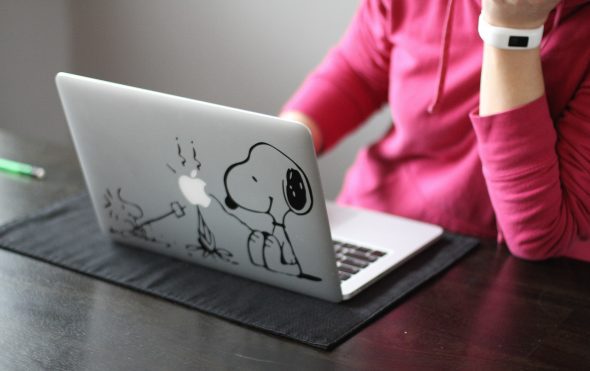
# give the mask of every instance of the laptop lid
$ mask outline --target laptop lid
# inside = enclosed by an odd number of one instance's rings
[[[260,114],[60,72],[55,79],[100,227],[114,240],[323,299],[337,302],[342,299],[318,168],[309,131],[303,125]]]

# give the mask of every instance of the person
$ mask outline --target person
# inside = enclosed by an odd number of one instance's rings
[[[281,117],[302,122],[310,128],[318,154],[327,151],[353,131],[375,111],[388,102],[393,124],[380,139],[360,151],[346,175],[338,202],[387,212],[440,225],[449,231],[486,238],[496,237],[518,257],[534,260],[563,256],[590,261],[590,0],[453,0],[428,2],[396,0],[363,0],[343,37],[282,108]]]

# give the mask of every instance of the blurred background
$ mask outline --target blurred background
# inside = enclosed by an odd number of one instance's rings
[[[326,53],[340,39],[360,0],[207,0],[0,0],[0,128],[17,134],[35,137],[59,146],[72,146],[53,80],[56,72],[65,71],[158,91],[274,115]],[[358,148],[379,136],[389,124],[386,111],[377,114],[361,129],[319,160],[323,185],[328,198],[333,199],[337,194],[346,168],[351,163]]]

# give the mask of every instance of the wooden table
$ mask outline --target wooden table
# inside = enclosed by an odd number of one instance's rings
[[[422,287],[399,305],[333,351],[327,352],[259,332],[156,298],[113,285],[0,249],[0,370],[33,370],[94,369],[98,370],[289,369],[430,369],[500,370],[515,369],[590,369],[590,264],[563,259],[540,263],[530,263],[512,257],[504,247],[497,247],[493,241],[483,241],[481,246],[445,273]],[[84,187],[78,164],[72,149],[57,147],[15,136],[0,130],[0,156],[45,166],[49,175],[42,181],[0,173],[0,224],[24,215]]]

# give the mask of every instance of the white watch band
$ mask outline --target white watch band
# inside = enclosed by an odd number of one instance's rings
[[[537,48],[540,44],[542,39],[544,27],[543,25],[534,29],[518,29],[494,26],[485,21],[483,14],[480,14],[478,24],[478,32],[483,41],[487,44],[497,48],[511,50],[524,50]]]

